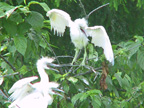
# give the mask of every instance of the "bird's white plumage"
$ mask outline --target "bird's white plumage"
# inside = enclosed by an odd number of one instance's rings
[[[39,77],[34,76],[32,77],[24,78],[16,82],[9,91],[9,93],[12,93],[10,97],[10,100],[13,101],[9,106],[9,108],[45,108],[53,102],[53,98],[52,95],[55,94],[52,90],[52,88],[56,88],[60,85],[58,83],[54,82],[49,82],[49,78],[44,69],[50,69],[47,67],[47,63],[50,63],[55,59],[44,57],[37,61],[37,66],[38,72],[40,76],[41,79],[40,82],[39,82],[32,84],[30,82],[35,80]]]
[[[106,57],[107,60],[112,63],[113,66],[114,64],[114,57],[111,44],[109,38],[105,29],[103,26],[95,26],[93,27],[87,27],[86,30],[88,34],[88,35],[92,37],[92,43],[96,46],[102,47],[104,49],[104,53]]]
[[[57,35],[62,36],[66,28],[66,26],[69,27],[69,23],[71,22],[71,17],[69,16],[70,15],[65,12],[61,10],[57,9],[52,9],[54,10],[51,10],[47,12],[47,16],[51,18],[50,19],[51,28],[54,29],[54,33],[57,32]]]
[[[79,49],[85,48],[85,53],[86,53],[86,45],[87,45],[89,40],[88,37],[89,36],[93,37],[92,38],[92,43],[96,46],[102,47],[104,49],[104,53],[107,60],[113,64],[114,64],[114,57],[112,47],[109,38],[105,29],[103,26],[99,26],[89,27],[88,26],[87,22],[85,18],[80,19],[77,19],[73,22],[70,17],[69,14],[61,10],[57,9],[53,9],[49,11],[48,10],[47,15],[50,19],[50,22],[52,29],[53,27],[55,32],[56,31],[62,34],[64,33],[65,29],[66,26],[70,28],[70,32],[71,40],[76,48],[76,53],[74,59],[72,63],[76,60],[76,56],[78,53]],[[84,62],[85,60],[85,56],[88,54],[85,54],[84,55]]]
[[[34,77],[30,77],[24,78],[20,80],[15,83],[14,84],[8,92],[9,93],[14,93],[8,98],[12,101],[18,99],[20,99],[24,96],[28,95],[28,93],[34,89],[31,83],[30,82],[35,80],[39,78],[36,76],[32,76]]]

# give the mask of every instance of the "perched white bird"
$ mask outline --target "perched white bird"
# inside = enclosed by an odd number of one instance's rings
[[[47,108],[48,105],[52,104],[53,100],[53,99],[52,95],[55,94],[52,90],[54,88],[56,88],[60,85],[57,83],[53,82],[49,82],[49,78],[47,74],[44,69],[50,69],[47,65],[53,62],[54,59],[45,57],[43,57],[37,61],[37,68],[40,78],[40,82],[39,82],[32,84],[31,83],[31,82],[39,78],[36,76],[24,78],[20,80],[15,83],[14,84],[9,91],[9,93],[12,93],[9,99],[12,101],[13,101],[9,106],[9,108]]]
[[[86,64],[85,63],[86,55],[87,57],[86,47],[89,41],[88,36],[92,37],[92,41],[91,42],[96,46],[102,47],[104,49],[104,53],[107,60],[114,65],[114,57],[112,47],[107,33],[104,27],[102,26],[100,26],[88,27],[88,23],[87,20],[91,13],[98,9],[102,7],[103,6],[100,6],[91,12],[84,18],[80,19],[80,18],[75,20],[74,23],[71,19],[70,15],[64,11],[62,10],[57,9],[53,9],[47,12],[46,17],[47,15],[50,19],[51,29],[54,29],[54,35],[56,31],[58,36],[63,36],[64,32],[67,26],[68,27],[70,28],[70,34],[71,40],[76,48],[76,50],[74,58],[72,62],[72,65],[75,62],[80,49],[84,48],[85,53],[84,54],[84,58],[82,62],[82,65]],[[103,5],[104,6],[108,5],[106,4],[107,5]]]

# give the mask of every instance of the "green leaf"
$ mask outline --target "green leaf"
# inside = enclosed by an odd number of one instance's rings
[[[82,102],[81,103],[79,107],[80,108],[89,108],[89,101],[85,100]]]
[[[2,9],[0,9],[0,18],[6,17],[4,16],[6,15]]]
[[[39,4],[41,7],[42,5],[42,7],[46,12],[50,10],[50,9],[46,3],[41,3],[36,1],[32,1],[28,3],[28,7],[30,7],[30,5],[35,4]]]
[[[20,69],[19,72],[24,75],[25,74],[27,73],[27,68],[24,64]]]
[[[78,79],[73,77],[69,77],[68,80],[73,83],[75,84],[78,80]]]
[[[91,95],[95,95],[99,94],[102,95],[102,92],[99,90],[94,89],[94,90],[87,91],[87,92],[91,97]]]
[[[13,8],[13,6],[11,6],[8,4],[4,2],[0,2],[0,9],[8,11],[6,10],[9,10]]]
[[[46,12],[50,10],[50,9],[46,3],[40,3],[40,4]]]
[[[66,81],[67,80],[63,81],[62,86],[63,84],[63,89],[65,92],[66,93],[70,92],[69,91],[69,86]]]
[[[17,27],[16,23],[9,20],[3,20],[4,26],[4,27],[7,32],[8,33],[13,36],[16,35],[17,31]]]
[[[34,29],[38,30],[42,28],[44,19],[42,15],[40,13],[32,11],[28,17],[27,16],[26,20]]]
[[[11,54],[12,52],[13,57],[16,51],[16,49],[14,45],[11,46],[11,45],[8,46],[8,50]]]
[[[98,59],[98,53],[95,51],[94,46],[95,45],[89,44],[87,48],[88,48],[89,52],[89,59],[91,59],[95,61],[99,60]]]
[[[101,104],[101,101],[99,96],[91,96],[92,104],[93,108],[100,108]]]
[[[139,42],[128,42],[128,45],[126,47],[127,50],[129,50],[129,55],[128,57],[130,60],[131,56],[132,56],[138,51],[140,46],[141,46],[141,43]]]
[[[71,102],[72,100],[72,102],[74,105],[79,98],[80,100],[80,98],[83,94],[84,93],[79,93],[73,96]]]
[[[18,34],[20,35],[24,35],[30,28],[31,27],[29,23],[23,22],[19,24],[18,25]]]
[[[137,56],[137,61],[140,67],[144,70],[144,51],[139,50]]]
[[[101,102],[106,106],[103,108],[112,108],[111,105],[111,99],[108,97],[103,97],[103,101]]]
[[[18,52],[22,54],[24,57],[25,53],[27,46],[27,39],[23,36],[15,36],[14,39],[14,43],[16,48]]]
[[[9,21],[10,20],[17,23],[18,24],[22,22],[23,22],[22,16],[18,13],[16,14],[14,14],[9,17]]]
[[[86,100],[86,98],[90,95],[87,93],[83,93],[83,94],[80,98],[81,103],[82,101]]]
[[[122,87],[122,81],[121,74],[123,73],[120,72],[115,73],[114,75],[118,81],[120,86]]]

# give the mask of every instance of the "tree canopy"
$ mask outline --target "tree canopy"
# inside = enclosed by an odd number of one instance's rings
[[[0,108],[6,108],[10,103],[8,99],[9,96],[8,91],[17,80],[30,76],[38,75],[36,67],[36,61],[43,56],[53,57],[56,59],[54,63],[62,66],[56,69],[60,72],[58,73],[51,71],[47,71],[51,81],[59,82],[61,88],[64,92],[62,97],[58,96],[54,96],[54,103],[48,107],[51,108],[143,108],[144,104],[144,55],[144,1],[140,0],[81,0],[81,5],[79,0],[34,0],[36,1],[28,0],[0,0]],[[51,9],[57,8],[69,13],[73,21],[74,20],[85,16],[83,8],[82,10],[82,3],[87,14],[97,7],[107,3],[111,3],[106,7],[102,8],[91,15],[88,21],[90,26],[101,25],[105,27],[111,41],[115,58],[115,62],[114,66],[110,66],[104,57],[102,49],[95,47],[91,44],[88,44],[87,48],[88,54],[87,61],[85,66],[79,66],[83,58],[83,54],[80,55],[74,66],[68,65],[72,62],[72,58],[74,55],[74,46],[71,41],[68,27],[63,37],[59,37],[53,34],[51,30],[50,22],[48,17],[46,17],[46,13]]]

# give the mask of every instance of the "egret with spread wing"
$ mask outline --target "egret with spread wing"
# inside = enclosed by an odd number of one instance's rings
[[[20,80],[15,83],[14,84],[9,91],[9,93],[12,93],[9,99],[13,102],[9,105],[9,108],[45,108],[53,102],[53,98],[52,95],[55,94],[52,90],[54,88],[56,88],[60,85],[57,83],[53,82],[49,82],[49,78],[47,74],[44,69],[50,69],[47,65],[53,62],[54,59],[45,57],[43,57],[37,61],[37,68],[40,78],[40,82],[39,82],[32,84],[30,83],[33,81],[39,78],[36,76],[24,78]]]
[[[81,18],[74,20],[76,21],[72,21],[70,15],[67,13],[61,10],[57,9],[53,9],[49,11],[48,11],[46,15],[50,18],[51,29],[54,29],[54,35],[56,32],[58,36],[63,36],[64,32],[67,26],[68,27],[70,28],[70,34],[71,40],[76,48],[76,50],[74,58],[72,62],[72,65],[75,62],[78,55],[80,49],[84,48],[84,58],[82,62],[82,65],[86,64],[85,63],[86,55],[87,57],[86,47],[89,41],[88,36],[92,37],[92,41],[91,42],[96,46],[102,47],[104,51],[105,56],[108,61],[114,65],[114,57],[112,47],[107,33],[104,27],[102,26],[100,26],[88,27],[88,23],[87,21],[90,14],[102,7],[107,5],[109,4],[105,4],[105,5],[99,7],[95,9],[91,12],[84,18],[80,19]]]

